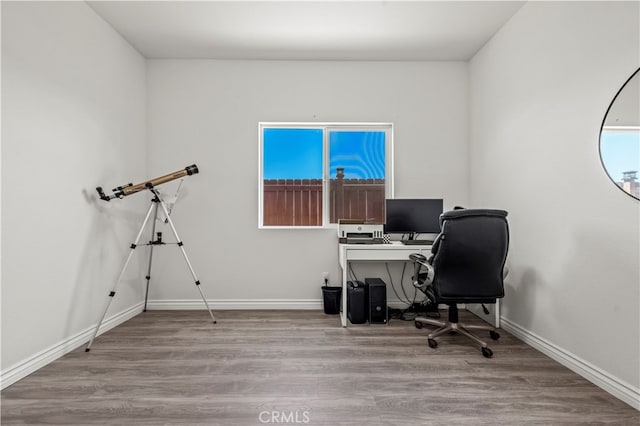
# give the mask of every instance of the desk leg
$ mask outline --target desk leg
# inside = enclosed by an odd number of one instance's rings
[[[341,322],[343,327],[347,328],[347,281],[348,261],[345,260],[345,264],[342,270],[342,298],[341,302],[342,308],[340,314]]]

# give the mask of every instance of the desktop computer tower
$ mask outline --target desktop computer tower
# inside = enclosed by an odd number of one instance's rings
[[[367,307],[366,297],[365,284],[360,281],[347,281],[347,314],[349,321],[353,324],[362,324],[367,322],[367,316],[366,305]]]
[[[365,278],[366,298],[366,302],[369,324],[387,324],[388,319],[386,291],[386,283],[379,278]]]

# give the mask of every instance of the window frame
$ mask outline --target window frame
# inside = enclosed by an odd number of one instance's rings
[[[258,229],[337,229],[337,223],[330,223],[330,178],[329,174],[330,166],[329,135],[330,131],[385,131],[385,198],[393,198],[394,190],[394,124],[389,122],[258,122],[258,143],[259,147],[258,164]],[[263,140],[264,130],[269,128],[296,129],[315,129],[323,131],[323,143],[322,168],[323,172],[322,181],[322,225],[315,226],[275,225],[264,225],[264,145]]]

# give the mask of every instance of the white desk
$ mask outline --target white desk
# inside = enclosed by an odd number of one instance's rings
[[[373,261],[377,262],[400,261],[410,261],[409,256],[412,253],[420,253],[424,255],[428,258],[431,253],[431,245],[405,245],[397,241],[390,244],[339,244],[339,264],[342,270],[342,307],[340,315],[342,326],[346,328],[348,323],[347,312],[347,284],[348,278],[349,262],[354,261]],[[495,325],[498,329],[500,325],[500,317],[499,300],[495,303],[494,316]],[[475,313],[475,309],[470,310]]]
[[[409,256],[412,253],[422,253],[428,258],[431,252],[431,245],[405,245],[397,241],[390,244],[339,244],[339,263],[342,270],[342,309],[340,315],[342,326],[347,328],[347,287],[349,262],[354,261],[374,261],[378,262],[399,261],[410,261]]]

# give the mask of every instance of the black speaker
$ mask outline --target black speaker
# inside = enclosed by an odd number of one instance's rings
[[[367,307],[369,323],[372,324],[387,324],[388,319],[386,291],[386,283],[379,278],[365,278],[365,285],[367,292]]]
[[[367,321],[366,305],[367,307],[365,285],[360,281],[347,281],[347,314],[349,319],[352,324],[361,324]]]

